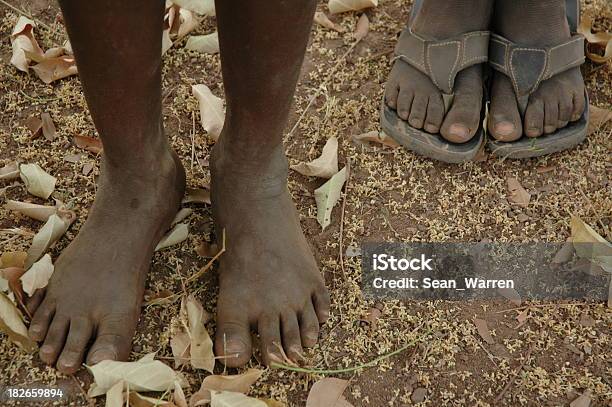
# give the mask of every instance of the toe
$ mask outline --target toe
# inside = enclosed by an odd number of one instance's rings
[[[386,83],[385,94],[385,102],[390,108],[395,109],[397,108],[397,101],[398,97],[399,89],[397,82],[390,80]]]
[[[557,99],[547,99],[544,103],[544,113],[545,111],[544,119],[544,133],[549,134],[554,133],[557,129],[557,125],[559,121],[559,105]]]
[[[496,74],[491,90],[491,99],[489,119],[487,124],[489,132],[495,139],[507,142],[518,140],[522,135],[521,117],[518,108],[515,94],[509,79],[501,74]]]
[[[440,94],[434,94],[430,95],[428,103],[424,129],[428,132],[432,134],[438,134],[444,117],[444,104],[442,98]]]
[[[572,108],[571,121],[575,121],[579,120],[584,112],[585,108],[585,98],[584,93],[580,92],[582,93],[574,93],[573,98],[573,104]]]
[[[412,103],[408,120],[409,124],[414,128],[419,129],[423,129],[424,121],[426,116],[429,96],[424,94],[416,94]]]
[[[252,343],[249,323],[245,318],[247,312],[238,312],[234,313],[226,307],[219,306],[219,310],[216,334],[215,337],[215,354],[221,358],[222,363],[229,367],[239,367],[245,365],[250,359],[252,355]]]
[[[36,311],[44,299],[45,291],[44,289],[39,289],[35,291],[33,295],[26,300],[26,307],[30,315],[34,315]]]
[[[131,343],[135,328],[135,323],[127,316],[109,316],[102,320],[98,326],[95,340],[87,356],[87,364],[93,365],[104,360],[126,360],[129,356],[131,347]]]
[[[463,143],[469,141],[474,135],[480,126],[480,115],[482,99],[477,94],[469,93],[465,94],[457,93],[454,98],[452,106],[444,119],[440,133],[447,140],[456,143]]]
[[[64,348],[58,360],[57,365],[58,370],[65,374],[74,374],[79,368],[83,360],[86,347],[93,331],[93,326],[90,320],[85,317],[74,317],[70,322],[70,327]]]
[[[282,341],[285,352],[290,359],[297,363],[301,363],[304,359],[301,341],[299,326],[296,314],[292,312],[288,312],[288,313],[281,315],[281,321]]]
[[[315,310],[319,323],[322,324],[326,322],[329,317],[330,309],[330,299],[329,292],[324,287],[313,295],[313,302]]]
[[[261,353],[264,359],[264,364],[269,365],[274,362],[279,363],[283,363],[282,346],[279,317],[275,315],[263,315],[258,322],[258,331],[261,341]]]
[[[308,347],[314,347],[318,339],[319,329],[319,324],[316,312],[312,303],[309,299],[304,307],[299,319],[301,340],[303,346]]]
[[[572,99],[571,95],[563,97],[559,101],[559,113],[558,119],[557,128],[563,128],[568,124],[572,117]]]
[[[43,362],[50,365],[55,363],[64,346],[65,340],[69,325],[69,319],[64,316],[56,314],[53,318],[45,338],[44,343],[39,352],[40,357]]]
[[[402,120],[407,121],[409,117],[414,97],[414,94],[409,86],[402,86],[399,91],[399,95],[397,101],[397,111],[398,115]]]
[[[52,319],[55,311],[55,305],[50,301],[43,301],[41,305],[37,308],[33,316],[29,329],[29,335],[34,341],[42,342],[45,338],[47,331]]]
[[[530,100],[525,113],[525,117],[524,130],[525,134],[529,137],[538,137],[543,134],[544,120],[544,104],[542,100],[538,98],[534,98]]]

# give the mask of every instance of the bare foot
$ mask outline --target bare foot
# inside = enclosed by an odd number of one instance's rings
[[[483,77],[481,65],[474,65],[458,73],[455,82],[454,91],[455,97],[450,110],[445,114],[444,102],[440,91],[430,78],[415,68],[398,59],[395,63],[388,78],[385,91],[385,101],[389,107],[396,110],[399,117],[409,123],[413,128],[421,129],[433,134],[440,134],[450,142],[461,143],[469,141],[474,135],[480,126],[483,92]],[[492,0],[425,0],[416,14],[411,19],[409,24],[413,32],[427,38],[440,40],[468,32],[488,29]]]
[[[94,364],[105,359],[124,360],[128,358],[135,329],[139,318],[145,280],[154,248],[170,224],[178,208],[184,190],[185,176],[178,158],[166,150],[146,166],[143,159],[134,160],[140,168],[117,168],[104,163],[99,189],[87,220],[76,237],[56,261],[54,273],[45,292],[37,292],[27,306],[35,312],[29,331],[32,339],[45,342],[40,349],[40,358],[47,364],[56,364],[61,373],[72,374],[78,370],[87,352],[87,364]]]
[[[221,258],[219,274],[220,286],[215,344],[216,355],[227,357],[223,360],[227,366],[234,367],[246,364],[252,356],[251,329],[258,330],[261,340],[262,353],[265,363],[282,361],[281,346],[287,356],[299,363],[302,359],[302,347],[313,347],[317,341],[320,324],[327,319],[329,312],[329,297],[320,272],[306,240],[301,230],[297,213],[286,185],[287,165],[282,149],[275,151],[269,159],[255,163],[235,154],[228,154],[221,141],[215,147],[211,161],[213,213],[219,236],[225,228],[226,251]]]
[[[501,141],[513,141],[518,139],[524,134],[529,137],[538,137],[544,134],[549,134],[566,126],[569,122],[579,120],[585,108],[584,82],[579,68],[573,68],[542,82],[537,90],[531,95],[523,119],[519,111],[516,98],[510,79],[501,73],[495,72],[491,92],[491,108],[488,125],[489,130],[494,137]],[[540,47],[556,45],[570,39],[570,33],[565,10],[565,0],[544,0],[540,1],[514,0],[500,0],[495,3],[494,31],[512,41],[528,47]]]

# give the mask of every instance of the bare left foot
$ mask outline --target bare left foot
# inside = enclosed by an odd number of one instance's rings
[[[261,340],[261,350],[266,364],[283,360],[281,350],[296,363],[302,360],[302,347],[313,347],[317,341],[320,323],[326,322],[329,312],[329,297],[321,274],[301,229],[296,210],[286,185],[286,159],[280,149],[261,165],[249,168],[244,163],[254,162],[224,153],[221,140],[216,146],[211,160],[213,213],[216,221],[218,237],[225,229],[226,251],[221,258],[219,273],[220,286],[215,347],[217,356],[225,356],[224,362],[227,366],[234,367],[245,365],[252,356],[251,329],[258,330]]]

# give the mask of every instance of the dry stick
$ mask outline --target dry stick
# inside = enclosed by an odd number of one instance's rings
[[[192,114],[192,123],[191,144],[191,171],[193,171],[194,160],[195,154],[195,115],[193,111]]]
[[[206,272],[220,256],[224,253],[226,249],[225,240],[225,229],[223,229],[222,234],[222,246],[218,253],[203,267],[197,272],[187,279],[187,284],[188,284],[198,278]]]
[[[272,363],[269,367],[304,373],[323,375],[329,375],[341,373],[346,373],[356,371],[361,369],[375,366],[381,361],[387,359],[404,351],[410,347],[415,345],[418,339],[413,339],[401,347],[389,353],[384,354],[374,359],[369,362],[351,367],[334,369],[310,369],[285,365],[284,364]],[[423,324],[421,324],[412,331],[412,333],[416,333],[420,329]],[[431,332],[428,328],[427,333]]]
[[[505,394],[513,383],[515,379],[522,370],[529,359],[534,348],[535,344],[532,344],[529,349],[525,358],[510,380],[508,381],[502,390],[494,400],[494,404],[496,404],[500,402],[504,396]]]
[[[12,5],[4,0],[0,0],[0,4],[1,3],[8,7],[19,14],[29,18],[39,25],[45,28],[54,34],[54,30],[49,26],[43,22],[38,19],[34,18],[31,14],[17,7]]]
[[[343,243],[344,221],[346,201],[348,196],[349,184],[351,177],[351,171],[350,158],[347,158],[346,168],[347,176],[345,188],[345,192],[341,209],[340,226],[339,249],[339,259],[343,278],[346,278],[346,275],[344,265],[344,259]]]
[[[499,311],[495,312],[498,314],[512,311],[518,311],[523,310],[529,308],[540,308],[559,307],[578,306],[582,306],[597,305],[594,303],[580,302],[582,303],[572,303],[550,304],[533,304]]]

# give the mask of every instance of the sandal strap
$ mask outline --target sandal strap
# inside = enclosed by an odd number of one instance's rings
[[[516,44],[505,38],[493,33],[490,40],[489,57],[489,63],[491,67],[509,77],[512,83],[517,99],[525,99],[537,89],[541,82],[570,69],[581,65],[585,62],[584,45],[584,38],[581,34],[574,35],[567,41],[551,47],[527,47]]]
[[[400,59],[427,75],[438,88],[445,94],[452,94],[455,80],[457,73],[470,66],[486,62],[488,58],[490,31],[476,31],[463,34],[445,40],[434,40],[426,39],[406,28],[400,36],[395,49],[395,59]]]

